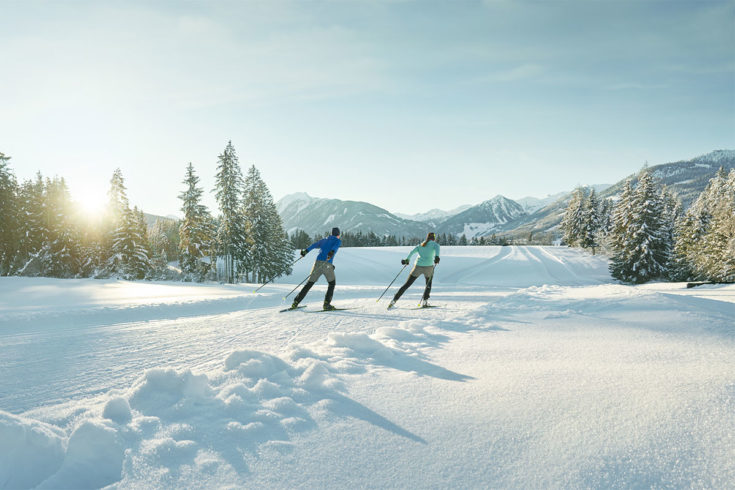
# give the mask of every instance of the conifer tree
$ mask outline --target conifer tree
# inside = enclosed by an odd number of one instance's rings
[[[34,180],[26,180],[20,188],[18,200],[20,233],[17,247],[19,251],[12,269],[20,275],[41,275],[41,268],[39,255],[48,237],[49,232],[45,216],[45,203],[44,196],[45,188],[43,178],[39,171]]]
[[[103,252],[107,257],[97,277],[107,277],[111,275],[127,279],[143,279],[148,275],[150,268],[150,253],[147,241],[147,229],[143,213],[137,207],[131,209],[127,198],[125,185],[120,169],[116,169],[111,180],[111,186],[108,193],[109,201],[107,212],[107,227]]]
[[[45,276],[67,278],[77,276],[80,272],[80,237],[74,217],[73,204],[65,180],[60,177],[53,180],[46,179],[44,197],[44,210],[47,234],[41,252],[41,274]]]
[[[735,217],[735,188],[732,183],[734,178],[732,170],[729,178],[724,169],[720,168],[717,174],[710,182],[705,192],[706,206],[710,211],[711,219],[702,240],[698,245],[698,252],[695,257],[695,266],[698,271],[709,280],[717,282],[730,282],[735,271],[732,267],[735,260],[731,252],[731,247],[734,236],[733,229]]]
[[[225,281],[231,283],[235,281],[236,262],[245,262],[247,249],[246,237],[241,214],[241,198],[243,183],[243,179],[235,149],[229,141],[223,153],[219,155],[215,186],[215,190],[220,212],[219,227],[217,231],[217,241],[219,252],[224,256],[225,264]]]
[[[585,220],[586,211],[585,206],[586,195],[584,189],[580,187],[575,190],[566,209],[560,225],[563,234],[562,239],[569,246],[576,246],[580,244],[584,238],[586,225]]]
[[[136,205],[131,212],[132,226],[130,233],[132,241],[132,253],[127,259],[127,264],[126,271],[129,279],[143,279],[148,277],[151,269],[151,254],[148,242],[148,232],[144,214],[142,210],[139,210]]]
[[[613,277],[628,282],[640,283],[663,277],[666,272],[670,243],[667,242],[666,227],[663,203],[660,190],[649,173],[645,173],[640,178],[630,202],[620,202],[621,209],[626,206],[630,206],[628,222],[624,230],[620,230],[622,236],[616,237],[616,250],[611,262],[611,272]]]
[[[161,280],[173,278],[173,273],[168,269],[169,255],[168,251],[171,247],[170,240],[167,231],[166,220],[157,219],[152,226],[148,228],[148,242],[150,246],[151,260],[151,269],[149,273],[149,278]],[[179,225],[176,225],[177,230]]]
[[[728,249],[729,236],[727,229],[734,210],[728,203],[732,201],[732,191],[728,183],[729,179],[724,169],[720,169],[679,221],[676,230],[676,240],[671,277],[677,280],[724,280],[728,275],[728,264],[731,256]]]
[[[582,232],[580,237],[579,244],[582,248],[593,248],[597,246],[597,237],[600,227],[600,204],[594,189],[591,189],[589,194],[583,203]]]
[[[8,164],[9,157],[0,152],[0,275],[6,275],[11,272],[12,264],[18,252],[18,240],[20,236],[18,195],[18,185],[14,174]]]
[[[292,248],[297,249],[303,249],[309,246],[311,243],[309,235],[303,230],[297,228],[292,234],[290,239]]]
[[[184,182],[186,189],[178,196],[182,201],[181,211],[185,214],[179,227],[179,262],[186,279],[192,279],[200,282],[204,280],[210,266],[204,258],[210,256],[214,238],[214,232],[212,220],[208,210],[200,201],[204,191],[198,187],[199,180],[194,171],[193,165],[189,162]]]

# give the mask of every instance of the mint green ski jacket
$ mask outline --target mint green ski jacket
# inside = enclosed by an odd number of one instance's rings
[[[438,257],[440,254],[440,245],[434,241],[428,241],[426,246],[422,247],[420,244],[413,249],[408,255],[407,260],[410,261],[412,256],[418,252],[419,257],[416,263],[419,266],[430,266],[434,265],[434,257]]]

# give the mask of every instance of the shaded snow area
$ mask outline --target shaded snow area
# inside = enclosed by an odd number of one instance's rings
[[[307,275],[316,254],[297,262],[293,275],[253,293],[256,286],[19,278],[0,278],[0,488],[218,488],[222,487],[273,488],[498,488],[732,488],[735,483],[735,286],[705,286],[687,290],[685,284],[619,285],[610,280],[605,259],[565,247],[443,247],[432,294],[434,309],[415,309],[424,285],[420,278],[391,311],[386,310],[387,300],[407,276],[405,270],[381,303],[375,301],[400,268],[409,247],[341,249],[335,259],[337,282],[334,304],[352,310],[318,313],[327,286],[323,279],[308,293],[304,310],[278,313],[290,302],[282,298]]]

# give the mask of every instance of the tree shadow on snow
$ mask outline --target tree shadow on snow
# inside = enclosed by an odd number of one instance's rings
[[[427,441],[403,428],[363,405],[343,395],[334,393],[330,393],[327,397],[329,401],[327,408],[336,415],[347,418],[351,417],[359,419],[395,434],[426,445]]]

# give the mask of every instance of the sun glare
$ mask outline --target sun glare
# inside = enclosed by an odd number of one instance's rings
[[[103,214],[107,201],[104,193],[85,191],[76,195],[74,199],[81,214],[90,219],[98,218]]]

